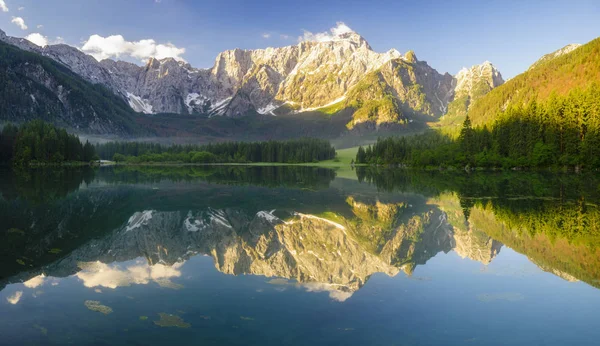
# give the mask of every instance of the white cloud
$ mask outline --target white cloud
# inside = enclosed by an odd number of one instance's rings
[[[337,22],[335,27],[331,28],[330,32],[314,33],[304,30],[304,34],[298,38],[298,42],[305,41],[309,41],[324,42],[331,41],[335,40],[337,36],[347,33],[353,32],[354,31],[343,22]]]
[[[4,12],[8,12],[9,10],[4,0],[0,0],[0,10]]]
[[[126,41],[122,35],[115,35],[104,37],[97,35],[93,35],[83,44],[82,51],[91,55],[99,61],[108,58],[117,58],[123,55],[132,57],[144,61],[152,57],[159,59],[170,57],[183,62],[185,60],[180,56],[185,53],[185,48],[179,48],[170,43],[162,44],[157,44],[155,40],[151,39],[146,39],[134,42],[132,41]]]
[[[38,30],[39,29],[43,28],[43,25],[39,24],[41,25],[37,25]]]
[[[23,294],[23,292],[21,291],[17,291],[12,295],[6,298],[9,303],[13,305],[16,305],[20,300]]]
[[[39,33],[33,33],[26,36],[25,39],[41,47],[47,46],[48,44],[48,38]]]
[[[11,21],[13,23],[18,26],[23,30],[27,30],[28,27],[27,26],[25,23],[24,19],[20,17],[13,17]]]
[[[328,292],[330,298],[339,302],[344,302],[352,296],[352,292],[343,291],[336,289],[336,287],[330,284],[322,283],[305,283],[300,285],[305,288],[309,292]]]
[[[271,36],[272,35],[268,33],[264,33],[263,35],[262,33],[262,37],[266,39],[269,39]]]
[[[18,8],[18,11],[22,11],[25,10],[25,7],[22,7],[22,6]]]
[[[280,38],[284,40],[287,40],[291,37],[288,35],[282,34],[281,33]]]

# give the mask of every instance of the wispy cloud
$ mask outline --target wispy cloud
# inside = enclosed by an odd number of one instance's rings
[[[13,17],[11,21],[13,23],[19,27],[19,28],[23,30],[27,30],[28,28],[26,24],[25,23],[24,19],[20,17]]]
[[[9,10],[4,0],[0,0],[0,10],[3,12],[8,12]]]
[[[263,33],[261,36],[266,39],[269,39],[271,36],[271,34],[269,33]]]

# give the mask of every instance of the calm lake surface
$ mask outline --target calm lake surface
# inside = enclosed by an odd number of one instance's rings
[[[305,167],[204,167],[146,168],[111,167],[98,169],[42,169],[14,172],[0,169],[0,345],[72,344],[77,345],[150,345],[154,344],[247,345],[597,345],[600,341],[600,184],[596,177],[523,173],[441,173],[367,169],[338,171]]]

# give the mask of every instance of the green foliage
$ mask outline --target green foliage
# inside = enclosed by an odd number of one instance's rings
[[[209,152],[204,151],[200,152],[191,152],[191,162],[194,163],[212,163],[216,161],[216,156]]]
[[[118,153],[115,153],[113,156],[112,160],[116,162],[124,162],[126,160],[126,156],[122,154]]]
[[[119,162],[127,161],[132,163],[153,162],[207,163],[243,163],[258,162],[281,163],[299,163],[316,162],[335,158],[335,150],[327,140],[306,138],[286,141],[245,142],[226,142],[204,145],[178,145],[166,146],[154,143],[130,142],[112,142],[96,145],[96,150],[101,158],[107,159],[111,158]]]
[[[88,162],[96,158],[95,147],[88,142],[82,144],[77,136],[69,134],[65,130],[40,120],[35,120],[21,126],[20,129],[12,125],[5,126],[0,136],[0,163],[7,163],[12,162],[14,165],[23,167],[28,165],[32,162],[45,163],[61,164],[65,162]]]

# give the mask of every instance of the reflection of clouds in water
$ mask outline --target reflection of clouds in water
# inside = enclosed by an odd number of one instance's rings
[[[328,292],[330,298],[339,302],[343,302],[351,297],[353,293],[349,292],[343,291],[336,289],[336,285],[321,283],[307,283],[299,285],[305,288],[309,292]]]
[[[36,288],[44,284],[44,283],[46,276],[43,274],[36,276],[27,281],[26,281],[23,283],[26,287],[31,288]]]
[[[13,305],[16,305],[20,300],[23,294],[23,292],[21,291],[17,291],[12,295],[6,298],[9,303]]]
[[[331,284],[323,283],[294,283],[294,282],[284,278],[275,278],[268,281],[267,283],[280,286],[281,287],[276,288],[277,291],[284,291],[286,286],[294,286],[298,288],[304,288],[308,292],[328,292],[330,298],[339,302],[342,302],[348,299],[352,296],[353,292],[349,292],[340,290],[337,288],[342,288],[346,286],[340,285]]]
[[[169,279],[181,276],[180,268],[184,263],[177,263],[172,266],[168,266],[161,264],[156,264],[151,266],[146,263],[137,263],[128,267],[122,268],[117,265],[110,265],[99,262],[83,262],[78,264],[82,270],[75,275],[82,280],[85,287],[104,287],[114,289],[118,287],[129,286],[133,284],[147,284],[153,281],[164,287],[169,287],[174,288],[178,285],[171,283]]]

